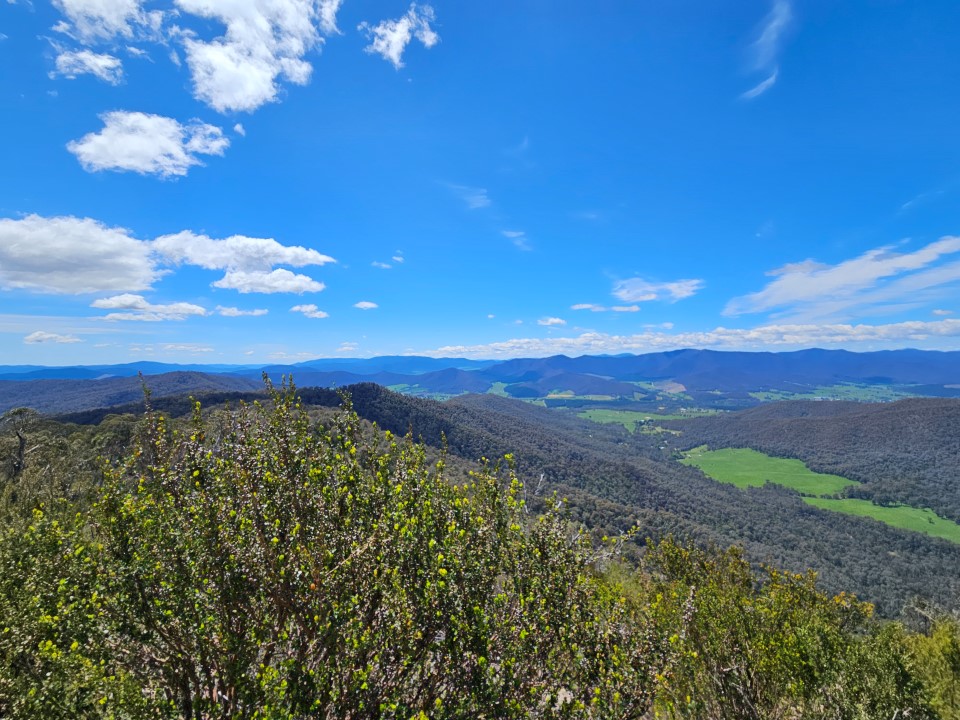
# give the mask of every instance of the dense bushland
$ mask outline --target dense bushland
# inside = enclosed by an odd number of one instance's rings
[[[202,415],[198,405],[191,421],[177,426],[152,411],[134,427],[128,418],[114,421],[133,439],[126,461],[100,467],[96,483],[58,495],[38,477],[5,496],[5,527],[0,543],[0,718],[354,718],[377,717],[810,718],[955,717],[960,637],[955,623],[937,619],[921,634],[873,619],[871,606],[847,594],[829,596],[817,586],[815,575],[753,570],[739,550],[698,549],[669,540],[650,542],[637,568],[618,558],[623,536],[596,543],[572,520],[561,498],[537,498],[543,513],[532,513],[508,456],[501,465],[485,465],[466,482],[450,481],[443,458],[435,462],[414,441],[364,427],[350,406],[316,423],[300,404],[292,388],[281,387],[267,401]],[[26,483],[23,468],[7,484]]]

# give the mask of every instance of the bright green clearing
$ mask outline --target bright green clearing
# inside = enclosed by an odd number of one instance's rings
[[[787,487],[805,495],[829,495],[837,493],[856,482],[836,475],[816,473],[810,470],[801,460],[793,459],[775,458],[750,449],[734,449],[708,450],[704,446],[688,451],[681,462],[698,468],[708,476],[721,482],[731,483],[741,488],[764,485],[767,481]]]
[[[640,424],[650,421],[677,420],[716,414],[716,411],[704,410],[691,410],[680,413],[664,414],[626,410],[606,409],[592,409],[579,412],[579,416],[597,423],[612,424],[622,424],[629,432],[634,432]]]
[[[805,497],[806,502],[819,508],[832,511],[872,518],[894,527],[927,534],[960,544],[960,525],[940,517],[928,509],[919,509],[903,505],[890,507],[876,505],[865,499],[833,499]]]

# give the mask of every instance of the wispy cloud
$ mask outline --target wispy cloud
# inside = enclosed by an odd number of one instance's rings
[[[741,94],[741,99],[752,99],[762,94],[775,85],[778,75],[779,69],[775,68],[771,74],[766,78],[750,89]]]
[[[778,317],[788,316],[800,320],[845,320],[896,304],[900,309],[931,301],[924,293],[932,289],[960,281],[960,260],[941,263],[944,258],[960,253],[960,237],[947,236],[910,253],[896,253],[890,245],[871,250],[857,257],[830,266],[810,259],[778,268],[767,273],[774,278],[762,290],[729,300],[723,314],[730,316],[775,311]]]
[[[649,281],[638,277],[617,281],[611,293],[620,300],[630,303],[657,301],[675,302],[692,296],[702,288],[705,283],[700,279],[686,279],[664,282]]]
[[[592,312],[608,312],[629,313],[638,312],[641,308],[637,305],[618,305],[609,307],[597,304],[587,303],[579,303],[571,306],[571,309],[577,311],[588,310]]]
[[[375,309],[379,307],[376,303],[369,301],[360,301],[355,303],[353,307],[363,310],[368,310]]]
[[[488,359],[518,357],[543,357],[558,354],[576,355],[583,354],[642,353],[692,347],[699,348],[758,350],[769,349],[785,350],[812,347],[854,347],[868,345],[872,348],[902,345],[907,342],[920,345],[930,340],[940,345],[949,337],[960,344],[960,320],[948,319],[936,321],[915,321],[876,325],[856,324],[775,324],[746,329],[730,329],[721,327],[701,332],[665,332],[652,329],[646,332],[632,335],[615,335],[593,332],[568,337],[520,338],[480,345],[453,345],[417,352],[424,355],[440,357],[464,357]],[[670,323],[660,326],[669,330]]]
[[[953,311],[945,309],[932,309],[932,314],[936,316],[948,316],[953,314]]]
[[[226,317],[257,317],[266,315],[269,311],[266,309],[255,309],[245,310],[234,307],[217,306],[216,310],[219,315]]]
[[[467,205],[468,209],[479,209],[489,207],[491,203],[487,190],[483,188],[454,184],[448,185],[463,201]]]
[[[556,317],[546,317],[538,320],[537,323],[538,325],[551,327],[552,326],[562,326],[566,325],[566,321],[560,318]]]
[[[52,343],[61,344],[70,344],[84,342],[74,335],[67,335],[40,331],[36,331],[24,337],[23,342],[27,344]]]
[[[510,239],[517,248],[524,251],[531,251],[532,249],[529,243],[525,231],[513,230],[504,230],[500,232],[505,237]]]
[[[765,78],[739,97],[748,100],[758,97],[774,86],[779,76],[779,58],[785,33],[792,23],[793,15],[789,0],[774,0],[771,9],[763,21],[758,36],[751,46],[753,57],[752,66],[754,71],[765,74]]]

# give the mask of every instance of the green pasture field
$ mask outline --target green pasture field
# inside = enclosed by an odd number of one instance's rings
[[[775,458],[750,449],[734,449],[708,450],[704,446],[687,451],[681,463],[697,467],[708,476],[721,482],[731,483],[741,488],[764,485],[767,481],[790,488],[804,495],[832,495],[857,482],[839,476],[812,472],[801,460],[793,459]]]
[[[929,509],[920,509],[902,505],[894,506],[881,506],[864,499],[836,499],[805,497],[804,501],[821,509],[872,518],[894,527],[922,533],[941,538],[960,544],[960,525],[937,515]]]
[[[912,396],[910,393],[898,388],[882,385],[873,385],[845,383],[834,385],[816,387],[802,392],[774,391],[750,392],[750,396],[764,402],[770,402],[784,400],[813,400],[817,399],[840,400],[849,400],[861,402],[887,402]]]
[[[677,420],[716,414],[716,411],[702,410],[696,410],[681,414],[677,413],[664,414],[627,410],[605,409],[591,409],[580,412],[579,416],[597,423],[612,424],[621,424],[630,432],[635,432],[639,424],[648,420],[652,421],[665,420]]]

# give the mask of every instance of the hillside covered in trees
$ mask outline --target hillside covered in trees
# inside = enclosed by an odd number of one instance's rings
[[[369,386],[353,388],[355,409],[384,417],[380,427],[364,423],[352,407],[332,411],[325,391],[305,391],[303,404],[285,387],[258,403],[193,411],[177,421],[152,410],[144,417],[114,415],[95,425],[69,426],[19,412],[14,437],[32,441],[11,447],[3,497],[4,529],[0,543],[0,715],[13,718],[162,717],[206,718],[389,717],[800,718],[957,717],[956,623],[924,606],[911,628],[875,619],[871,605],[843,592],[830,593],[809,573],[751,565],[740,550],[693,544],[666,536],[643,541],[650,512],[615,519],[596,495],[592,506],[575,475],[597,457],[589,442],[575,459],[563,437],[582,421],[558,415],[553,444],[538,435],[518,444],[520,453],[540,441],[540,455],[480,464],[470,475],[454,455],[493,446],[504,432],[531,431],[530,413],[548,412],[492,398],[438,408]],[[398,423],[423,428],[425,438],[447,433],[448,454],[438,454],[388,429]],[[668,488],[652,488],[637,467],[611,480],[612,489],[640,481],[642,492],[669,498]],[[574,465],[562,478],[523,484],[530,471],[546,477],[568,460]],[[615,528],[603,538],[587,530],[577,516]],[[580,490],[564,501],[558,490]]]

